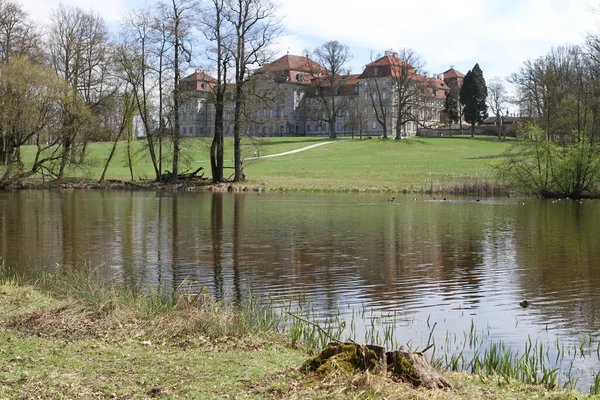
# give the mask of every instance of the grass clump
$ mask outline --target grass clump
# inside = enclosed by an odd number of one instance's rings
[[[64,267],[59,269],[53,274],[44,273],[35,283],[41,290],[58,299],[71,300],[68,306],[63,306],[29,318],[29,322],[61,319],[62,322],[48,325],[53,331],[52,326],[66,326],[70,317],[74,316],[97,328],[88,330],[91,335],[98,331],[121,328],[126,324],[130,330],[134,325],[141,332],[156,339],[194,335],[200,335],[212,338],[229,337],[241,338],[250,335],[268,332],[274,323],[271,319],[274,315],[263,312],[256,302],[250,301],[243,307],[239,307],[228,301],[219,302],[205,289],[195,292],[196,288],[193,282],[187,282],[172,291],[165,286],[147,290],[137,290],[119,287],[108,277],[102,275],[102,269],[86,265],[79,269]]]

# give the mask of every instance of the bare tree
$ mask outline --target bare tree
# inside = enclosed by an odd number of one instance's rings
[[[348,108],[349,112],[348,128],[351,130],[353,139],[356,132],[362,140],[363,134],[367,127],[367,115],[366,110],[359,101],[355,100],[350,103]]]
[[[9,63],[12,58],[17,57],[27,57],[31,62],[35,61],[39,62],[43,59],[40,44],[39,35],[34,28],[32,23],[29,19],[27,13],[22,9],[21,5],[15,2],[0,0],[0,65]],[[8,163],[9,153],[8,147],[9,143],[8,133],[4,131],[0,128],[0,163]]]
[[[380,60],[386,56],[378,55],[375,61],[371,55],[371,62],[367,67],[364,74],[367,90],[367,95],[370,101],[372,109],[375,115],[375,118],[382,128],[382,139],[388,139],[388,119],[392,108],[393,108],[391,103],[393,99],[391,81],[388,79],[380,79],[379,67],[377,67],[377,74],[375,71],[375,67],[373,64],[378,60]]]
[[[573,128],[572,121],[576,117],[578,127],[582,127],[586,118],[581,112],[584,108],[581,101],[589,102],[591,98],[583,95],[587,92],[586,88],[593,88],[592,81],[587,78],[585,74],[587,60],[582,48],[578,46],[562,46],[552,49],[546,56],[524,62],[519,71],[511,75],[510,82],[515,85],[517,93],[516,104],[529,109],[530,116],[535,119],[547,135],[547,140],[564,143],[569,140]],[[574,104],[575,110],[568,107]]]
[[[172,105],[173,103],[171,132],[173,149],[172,166],[172,180],[177,182],[179,171],[180,149],[180,118],[182,99],[182,94],[180,82],[181,78],[181,74],[189,65],[192,59],[191,38],[191,30],[195,10],[198,5],[197,0],[171,0],[169,13],[165,15],[168,21],[170,32],[170,44],[173,57],[172,62],[173,80]]]
[[[156,182],[162,180],[162,152],[157,153],[157,141],[160,149],[160,132],[156,134],[154,94],[157,90],[157,80],[155,74],[156,69],[161,71],[160,62],[158,68],[155,67],[154,49],[153,21],[151,9],[142,9],[129,13],[126,17],[121,30],[121,42],[116,55],[119,66],[121,78],[131,86],[136,105],[143,127],[148,145],[148,149],[154,170]]]
[[[352,57],[348,47],[337,41],[329,41],[312,51],[313,62],[309,59],[309,54],[307,54],[308,65],[311,75],[314,93],[314,98],[318,103],[319,107],[316,111],[317,117],[329,125],[329,134],[332,139],[336,139],[336,123],[338,115],[346,109],[349,98],[346,96],[340,96],[346,77],[349,73],[347,69],[347,64],[351,61]],[[315,116],[315,110],[313,110],[313,117]]]
[[[228,49],[234,62],[235,76],[234,109],[234,165],[235,171],[234,182],[245,180],[242,166],[241,139],[243,115],[248,96],[245,90],[245,85],[251,78],[250,67],[263,65],[272,59],[272,54],[268,47],[281,33],[281,28],[276,19],[276,6],[269,0],[230,0],[225,14],[226,19],[233,29],[234,34],[232,46]]]
[[[508,95],[503,81],[500,77],[496,77],[491,80],[487,86],[488,90],[488,94],[487,101],[490,108],[496,119],[497,130],[499,139],[501,138],[504,132],[503,121],[503,111],[505,110],[508,103]]]
[[[421,77],[425,74],[424,69],[424,64],[419,55],[412,49],[403,48],[393,53],[391,58],[392,62],[391,68],[392,86],[394,89],[394,107],[393,111],[396,122],[395,126],[396,130],[396,140],[400,139],[406,130],[406,123],[411,121],[418,124],[419,120],[419,112],[425,90],[424,86],[426,83]]]
[[[112,90],[107,88],[106,81],[108,65],[106,56],[107,40],[108,33],[104,22],[99,15],[85,12],[78,8],[60,5],[51,15],[51,23],[49,35],[49,42],[51,62],[55,70],[69,85],[71,97],[70,103],[74,103],[82,99],[90,111],[99,106],[107,96],[113,94]],[[64,169],[69,161],[74,162],[74,154],[77,135],[83,131],[89,131],[93,124],[90,113],[75,115],[70,112],[74,109],[66,105],[63,110],[62,157],[59,174],[59,178],[64,177]],[[88,136],[83,134],[82,145],[84,155]]]
[[[18,2],[0,0],[0,63],[8,63],[12,57],[27,57],[32,62],[40,62],[42,59],[42,54],[40,46],[40,36],[38,31],[36,30],[27,13]]]
[[[206,54],[208,58],[212,63],[216,72],[216,83],[211,86],[214,96],[213,100],[215,109],[214,128],[213,140],[211,145],[210,152],[211,167],[212,179],[214,183],[219,183],[224,181],[224,119],[225,97],[228,75],[228,69],[231,56],[226,50],[231,47],[230,42],[233,35],[226,23],[224,15],[225,5],[224,0],[211,0],[210,7],[201,20],[202,31],[206,39],[211,45],[207,46]]]

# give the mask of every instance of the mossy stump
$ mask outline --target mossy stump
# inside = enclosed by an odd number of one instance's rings
[[[384,374],[388,372],[396,379],[409,383],[416,387],[422,386],[430,389],[451,387],[450,383],[433,368],[427,359],[422,353],[416,352],[392,351],[386,352],[384,348],[380,346],[351,343],[344,343],[334,342],[327,345],[320,354],[306,361],[301,368],[305,371],[314,372],[318,375],[327,375],[340,370],[349,374],[358,371],[366,371],[376,374]]]
[[[416,387],[423,386],[429,389],[446,388],[451,388],[450,383],[433,368],[424,354],[417,352],[406,352],[399,350],[386,353],[386,361],[388,370],[393,376],[402,381],[411,383]]]
[[[334,342],[327,345],[320,354],[308,360],[303,364],[302,369],[306,371],[313,371],[318,374],[327,375],[335,370],[342,370],[348,373],[352,373],[355,371],[368,371],[374,373],[382,373],[387,370],[387,366],[385,362],[385,350],[382,346],[365,345],[350,343],[344,343]]]

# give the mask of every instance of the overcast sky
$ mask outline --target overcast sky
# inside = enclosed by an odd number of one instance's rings
[[[442,73],[452,65],[465,73],[479,62],[487,81],[495,76],[504,77],[517,70],[523,61],[546,54],[552,46],[582,43],[586,34],[597,31],[600,15],[591,11],[600,3],[590,0],[420,0],[416,1],[400,0],[280,0],[280,10],[286,35],[279,40],[280,56],[289,50],[291,54],[303,54],[305,49],[315,47],[329,40],[336,40],[349,46],[354,56],[350,66],[352,72],[359,73],[364,65],[370,61],[371,52],[380,53],[387,49],[412,48],[419,53],[429,73]],[[129,9],[153,2],[148,0],[61,0],[65,5],[76,5],[85,10],[95,10],[105,18],[111,29],[115,31],[121,16]],[[34,19],[42,23],[47,22],[49,12],[61,2],[57,0],[18,0]]]

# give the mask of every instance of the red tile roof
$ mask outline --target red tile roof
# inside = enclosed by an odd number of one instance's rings
[[[193,89],[199,91],[208,91],[212,90],[217,83],[216,79],[209,75],[199,71],[196,72],[182,79],[181,80],[184,85],[185,89]]]
[[[268,65],[269,70],[273,72],[286,71],[290,71],[290,70],[309,73],[317,71],[326,72],[325,68],[307,57],[303,56],[299,56],[287,54]]]
[[[182,79],[184,81],[204,81],[208,83],[217,83],[217,80],[211,76],[202,72],[198,71],[196,71],[196,72]]]
[[[465,76],[466,75],[457,70],[452,67],[450,69],[443,73],[444,79],[455,78],[464,78]]]
[[[387,54],[377,60],[366,65],[366,67],[377,66],[387,65],[406,66],[407,66],[411,68],[413,67],[402,60],[392,55]]]
[[[383,77],[392,76],[397,77],[407,73],[408,75],[415,76],[415,69],[409,64],[395,56],[390,54],[387,54],[377,60],[366,65],[364,70],[360,77],[361,78]]]

